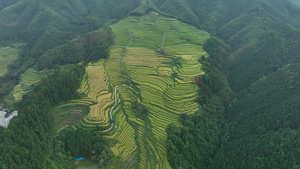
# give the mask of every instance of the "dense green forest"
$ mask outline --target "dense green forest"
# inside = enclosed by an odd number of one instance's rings
[[[74,164],[74,157],[82,157],[89,158],[93,160],[97,161],[99,166],[107,166],[112,158],[112,154],[108,146],[108,140],[103,137],[97,130],[90,130],[79,129],[75,130],[67,131],[62,132],[52,139],[50,158],[49,156],[48,161],[48,165],[55,169],[58,168],[77,168]]]
[[[139,0],[113,1],[98,0],[86,1],[63,1],[57,0],[52,2],[44,0],[40,1],[34,0],[17,0],[9,1],[5,0],[0,2],[0,40],[1,46],[8,46],[16,42],[23,43],[20,54],[19,59],[9,66],[8,73],[4,76],[0,77],[1,88],[0,93],[0,100],[3,100],[4,96],[8,94],[18,82],[21,75],[30,67],[34,66],[38,62],[39,67],[47,65],[45,68],[53,67],[53,64],[64,64],[85,61],[80,54],[92,57],[98,53],[103,57],[107,57],[107,53],[103,51],[99,53],[99,50],[105,49],[104,41],[100,42],[101,47],[90,46],[89,49],[94,51],[83,50],[85,46],[75,46],[74,42],[69,42],[76,37],[78,42],[85,42],[88,40],[91,45],[98,45],[92,41],[98,38],[91,39],[93,33],[87,34],[93,30],[95,34],[107,36],[102,39],[110,40],[105,33],[97,30],[104,27],[108,24],[127,15],[128,13],[139,5]],[[76,47],[78,54],[72,62],[69,57],[70,50],[65,53],[63,58],[58,59],[56,55],[60,55],[63,50],[69,47],[74,49]],[[45,63],[41,63],[44,58],[51,53],[54,53]],[[82,34],[82,37],[77,37]]]
[[[2,169],[9,168],[44,168],[49,151],[49,146],[52,135],[53,122],[52,107],[75,97],[76,91],[79,86],[84,74],[84,65],[69,65],[64,67],[59,68],[46,79],[42,80],[38,86],[36,86],[32,92],[24,96],[23,101],[18,104],[19,118],[16,118],[11,121],[9,127],[0,136],[2,141],[1,146],[1,153],[0,151],[1,159],[0,164]]]
[[[214,159],[214,157],[220,146],[223,142],[227,141],[228,133],[227,125],[224,118],[225,116],[224,112],[225,112],[228,103],[232,101],[232,92],[226,78],[226,69],[224,57],[228,55],[229,46],[227,45],[219,39],[215,38],[212,38],[206,41],[204,48],[208,53],[210,57],[206,58],[202,57],[201,61],[204,71],[207,72],[204,76],[200,77],[200,82],[201,84],[198,90],[199,95],[197,101],[201,106],[201,110],[193,115],[190,116],[186,115],[182,115],[181,119],[180,119],[182,126],[178,127],[171,125],[167,128],[168,138],[168,159],[171,165],[175,168],[207,168]]]
[[[86,64],[90,62],[96,61],[102,58],[108,58],[109,54],[109,48],[113,43],[113,34],[111,28],[106,27],[100,30],[91,32],[69,42],[65,44],[54,48],[46,52],[39,58],[37,62],[37,66],[39,70],[47,69],[51,69],[58,65],[62,65],[73,64],[82,62],[82,63]]]
[[[300,2],[296,0],[169,0],[102,0],[76,1],[56,0],[52,1],[40,0],[1,0],[0,5],[0,46],[9,46],[15,43],[22,43],[18,59],[8,67],[7,73],[0,77],[0,103],[20,80],[20,76],[30,67],[40,70],[47,69],[56,69],[51,74],[34,87],[33,91],[25,95],[22,101],[10,106],[19,111],[19,117],[12,120],[7,129],[0,128],[0,168],[48,168],[54,159],[58,168],[67,168],[73,164],[62,161],[82,154],[105,166],[111,158],[111,152],[107,149],[108,141],[95,131],[83,129],[54,133],[54,107],[73,98],[79,98],[76,92],[84,75],[85,64],[109,56],[109,47],[113,44],[114,36],[111,29],[106,26],[129,15],[142,15],[152,10],[169,17],[173,17],[207,31],[214,37],[206,41],[204,48],[209,55],[199,60],[205,73],[200,79],[198,102],[201,110],[193,115],[182,115],[179,126],[171,125],[166,128],[168,135],[167,152],[169,164],[175,168],[300,168],[300,128],[299,124],[300,60]]]
[[[248,1],[238,2],[233,0],[226,4],[220,1],[207,2],[203,1],[188,1],[181,4],[178,0],[178,6],[183,5],[190,7],[187,13],[191,12],[195,14],[187,21],[195,24],[200,23],[198,26],[214,34],[228,45],[228,54],[221,50],[222,44],[206,42],[206,50],[210,55],[210,60],[206,61],[213,70],[207,70],[207,66],[203,67],[207,74],[202,78],[202,85],[199,100],[203,110],[198,116],[203,116],[209,112],[217,113],[222,117],[216,121],[217,114],[210,118],[206,115],[208,126],[196,117],[187,118],[183,116],[182,126],[178,128],[170,125],[169,134],[170,149],[169,156],[171,165],[175,168],[299,168],[300,163],[298,150],[299,146],[299,100],[297,95],[299,86],[297,64],[300,60],[300,49],[299,24],[299,8],[286,1]],[[176,14],[168,4],[172,1],[166,1],[159,7],[165,11]],[[197,137],[205,140],[204,145],[194,143]],[[201,133],[204,128],[206,132],[211,131],[209,136]],[[221,86],[228,89],[227,92],[219,90]],[[217,109],[206,110],[212,106]],[[202,11],[210,10],[205,15]],[[178,16],[185,20],[185,16]],[[225,99],[218,99],[216,95]],[[197,9],[193,8],[198,3]],[[200,150],[196,154],[194,150]],[[205,146],[211,145],[209,149]],[[216,132],[220,136],[215,136]],[[219,58],[213,57],[217,55]],[[195,154],[190,156],[187,154]]]

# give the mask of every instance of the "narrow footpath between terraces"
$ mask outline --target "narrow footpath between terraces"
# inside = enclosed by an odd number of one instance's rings
[[[117,89],[119,86],[132,86],[131,79],[131,75],[128,73],[124,71],[123,67],[123,63],[124,59],[125,51],[131,44],[133,39],[132,37],[132,33],[130,31],[131,27],[128,28],[128,33],[130,37],[130,41],[128,45],[123,47],[122,53],[122,57],[120,67],[122,73],[127,75],[129,78],[129,85],[128,84],[124,84],[118,85],[113,88],[115,89],[114,92],[115,104],[111,107],[110,112],[110,120],[112,121],[113,120],[112,113],[112,112],[117,104],[118,103],[117,98]],[[157,51],[161,51],[161,47],[162,48],[164,44],[164,40],[166,35],[164,33],[162,40],[161,46],[159,47]],[[106,129],[102,131],[98,131],[101,132],[107,132],[111,130],[113,128],[114,124],[115,123],[111,122],[111,125],[110,128]]]
[[[125,84],[118,85],[113,88],[115,89],[114,92],[115,104],[111,107],[110,112],[110,120],[112,121],[113,120],[112,113],[113,110],[117,104],[118,103],[117,98],[117,88],[120,86],[132,86],[131,79],[131,75],[128,73],[124,71],[123,67],[123,63],[125,52],[125,51],[131,44],[133,39],[130,30],[131,27],[128,28],[128,33],[130,37],[130,41],[128,45],[123,47],[122,53],[122,57],[120,67],[122,73],[128,75],[129,79],[129,85]],[[114,124],[115,123],[111,122],[111,124],[110,128],[104,130],[102,131],[98,131],[101,132],[107,132],[111,130],[113,128]]]

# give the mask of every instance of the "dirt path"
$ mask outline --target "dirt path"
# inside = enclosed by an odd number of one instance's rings
[[[132,37],[132,33],[130,31],[131,27],[128,28],[128,33],[130,37],[130,41],[128,45],[128,46],[125,47],[127,48],[131,45],[133,38]]]
[[[162,50],[160,49],[163,48],[165,37],[166,35],[164,33],[162,40],[161,46],[162,47],[158,48],[157,52],[158,51]]]
[[[129,46],[124,46],[123,50],[122,51],[122,57],[120,67],[122,73],[128,75],[129,79],[129,86],[133,86],[132,85],[131,80],[131,75],[129,73],[125,72],[123,68],[123,64],[125,52],[126,49],[131,45],[132,41],[133,37],[132,39],[132,33],[131,35],[130,29],[131,27],[128,28],[128,33],[130,37],[130,41],[128,45]],[[111,107],[110,112],[110,120],[113,120],[112,113],[113,110],[118,103],[117,98],[117,88],[120,86],[128,86],[127,84],[123,84],[115,86],[114,96],[115,98],[115,104]],[[98,132],[107,132],[111,130],[113,128],[114,124],[112,121],[110,128],[109,128]]]
[[[130,31],[131,27],[128,28],[128,33],[130,37],[130,41],[128,45],[129,46],[124,46],[123,50],[122,51],[122,57],[120,67],[122,73],[128,75],[129,79],[129,86],[133,86],[132,85],[131,80],[131,75],[128,73],[124,71],[123,66],[124,57],[126,49],[131,45],[133,39],[132,34]],[[115,104],[111,107],[110,112],[110,120],[113,120],[112,113],[112,112],[117,104],[118,104],[117,97],[117,88],[120,86],[128,86],[127,84],[123,84],[115,86],[114,96],[115,98]],[[111,130],[113,128],[114,124],[112,121],[110,128],[100,131],[98,132],[107,132]],[[162,40],[161,47],[157,50],[159,50],[163,47],[165,38],[166,35],[164,33]]]

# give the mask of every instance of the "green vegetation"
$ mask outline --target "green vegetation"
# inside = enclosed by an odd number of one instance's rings
[[[0,49],[0,76],[2,76],[7,72],[7,68],[9,64],[10,64],[17,59],[18,53],[18,49],[13,48],[9,47],[3,47],[1,48]]]
[[[121,102],[116,111],[116,124],[117,128],[113,135],[107,137],[112,138],[118,141],[112,149],[115,155],[120,157],[123,162],[127,162],[128,165],[144,168],[171,168],[167,162],[166,149],[166,126],[173,123],[178,125],[178,118],[182,113],[193,114],[198,110],[198,105],[195,101],[197,94],[197,88],[193,82],[195,76],[201,75],[205,73],[200,70],[201,65],[198,61],[202,55],[206,55],[201,45],[209,36],[207,32],[200,31],[193,27],[173,19],[160,16],[156,13],[152,13],[141,17],[129,17],[113,25],[112,28],[116,36],[115,44],[117,49],[123,45],[128,45],[130,38],[128,34],[128,27],[133,38],[132,42],[126,51],[124,61],[124,68],[131,76],[133,83],[133,87],[119,87],[118,90],[119,97]],[[114,55],[104,64],[110,78],[110,83],[116,85],[124,83],[128,83],[125,75],[114,69],[118,66],[109,61],[115,57]],[[164,45],[162,49],[166,53],[166,57],[156,52],[161,45],[165,33]],[[171,64],[174,58],[181,66]],[[172,77],[173,73],[178,73],[178,77]],[[120,60],[121,52],[120,50],[118,57]],[[111,165],[121,165],[116,162]],[[118,83],[114,83],[115,79]]]
[[[38,84],[38,81],[39,83],[41,79],[47,77],[50,73],[49,71],[39,72],[34,70],[34,69],[31,68],[25,72],[21,77],[21,79],[20,83],[16,86],[14,88],[10,95],[7,96],[4,101],[7,105],[12,105],[13,103],[21,101],[23,96],[24,95],[29,92],[33,90],[34,86]]]
[[[31,54],[37,57],[42,54],[47,50],[65,43],[74,38],[79,34],[89,32],[103,26],[112,19],[117,19],[124,16],[139,5],[139,2],[134,0],[126,0],[121,2],[115,1],[96,0],[88,1],[64,1],[56,0],[49,2],[45,1],[25,0],[19,0],[18,2],[14,1],[3,3],[4,7],[11,5],[10,7],[1,10],[0,17],[1,22],[0,27],[0,37],[4,39],[12,39],[16,37],[19,39],[28,43],[28,48]]]
[[[0,81],[0,100],[2,101],[5,96],[9,94],[19,82],[21,75],[38,62],[38,69],[51,68],[55,68],[55,64],[63,65],[73,63],[77,63],[81,61],[88,63],[90,59],[95,61],[99,57],[108,57],[105,48],[105,42],[101,41],[99,46],[87,46],[78,44],[74,46],[71,40],[75,38],[79,41],[95,42],[87,36],[99,33],[99,29],[105,27],[105,25],[127,15],[132,10],[139,6],[139,2],[136,0],[112,1],[101,0],[83,1],[63,1],[59,0],[49,1],[23,0],[14,0],[10,1],[4,0],[0,4],[0,21],[0,46],[6,46],[12,43],[18,43],[22,42],[24,45],[19,57],[13,64],[8,67],[8,72],[6,76],[1,76]],[[80,35],[87,35],[80,38],[77,37]],[[78,47],[88,47],[86,50]],[[77,56],[72,59],[70,55]],[[98,39],[96,35],[93,39]],[[72,53],[72,49],[77,52]],[[43,57],[43,59],[38,58]]]
[[[230,55],[226,58],[228,67],[230,71],[229,80],[233,90],[238,91],[249,86],[261,77],[275,71],[286,64],[298,62],[299,58],[295,57],[300,53],[299,34],[295,29],[300,29],[300,13],[299,8],[287,1],[271,0],[262,0],[256,1],[246,0],[242,1],[234,0],[227,2],[220,0],[216,0],[212,2],[200,1],[178,1],[164,0],[160,1],[156,0],[151,0],[155,5],[159,7],[158,9],[166,13],[170,13],[180,18],[186,22],[192,24],[213,34],[223,40],[226,44],[230,45]]]
[[[0,168],[66,168],[73,167],[74,156],[83,154],[110,168],[299,168],[299,96],[300,33],[300,12],[297,0],[232,0],[228,1],[216,0],[117,0],[113,1],[101,0],[77,1],[55,0],[51,1],[21,0],[2,0],[0,4],[0,92],[0,101],[8,103],[10,108],[19,109],[19,116],[13,119],[7,129],[0,128]],[[14,55],[15,58],[4,56],[12,48],[2,48],[17,43],[23,44]],[[130,84],[128,75],[120,71],[121,53],[124,53],[123,69],[132,76]],[[113,121],[109,117],[109,111],[117,94],[117,104],[112,113]],[[54,69],[45,76],[31,70]],[[13,105],[16,96],[18,101],[24,93],[23,99],[18,103]],[[102,132],[113,124],[112,129],[105,134]],[[205,30],[215,37],[211,38],[208,33],[196,29]],[[9,62],[3,68],[3,59]],[[115,46],[109,49],[115,39]],[[198,82],[194,83],[195,76]],[[119,85],[116,92],[114,88]]]
[[[104,28],[99,30],[91,32],[78,38],[74,39],[70,42],[63,45],[55,48],[44,53],[38,60],[37,66],[39,70],[47,69],[51,69],[55,67],[55,65],[61,65],[72,64],[81,62],[85,63],[97,61],[101,58],[107,58],[109,54],[109,48],[113,43],[113,37],[112,32],[110,28]]]
[[[293,113],[299,109],[294,99],[298,97],[288,91],[291,90],[296,93],[299,80],[294,75],[296,64],[300,62],[299,51],[300,37],[298,32],[300,15],[299,8],[286,1],[263,0],[259,1],[232,1],[228,2],[218,1],[207,2],[203,1],[177,1],[173,3],[167,0],[154,2],[160,9],[167,13],[171,13],[184,20],[206,30],[218,36],[220,40],[208,40],[204,48],[209,54],[208,60],[203,57],[200,62],[204,64],[204,71],[209,73],[200,78],[202,86],[199,92],[198,100],[204,112],[213,113],[217,118],[211,118],[209,114],[203,113],[202,117],[208,119],[204,122],[196,121],[198,117],[190,117],[178,128],[171,126],[168,137],[173,144],[168,148],[169,160],[173,168],[203,168],[299,168],[299,162],[297,153],[299,136],[297,123],[293,121],[298,119],[297,115]],[[186,143],[193,143],[198,136],[205,140],[205,144],[199,143],[186,147]],[[188,151],[194,149],[201,150],[201,152],[194,152],[199,156],[187,156]],[[289,79],[282,71],[289,72]],[[203,134],[200,129],[206,129],[207,133]],[[194,16],[184,15],[192,12]],[[178,13],[179,7],[184,12]],[[215,133],[220,133],[217,139]],[[230,94],[230,88],[234,93]]]
[[[207,56],[206,52],[202,49],[203,41],[209,38],[209,34],[174,19],[163,17],[153,12],[142,17],[131,16],[111,26],[116,38],[115,45],[111,50],[109,59],[95,63],[89,64],[86,70],[87,73],[78,92],[85,96],[80,99],[70,101],[62,106],[79,105],[90,106],[90,111],[81,124],[85,127],[95,127],[101,130],[110,127],[109,111],[114,102],[114,94],[111,94],[115,85],[128,84],[128,76],[122,73],[120,69],[120,64],[123,46],[129,46],[125,51],[123,67],[130,74],[133,86],[119,86],[117,90],[118,102],[117,107],[113,110],[114,124],[114,128],[106,137],[116,141],[111,148],[115,156],[110,165],[117,168],[133,166],[143,168],[170,168],[167,160],[166,151],[166,143],[167,139],[166,126],[173,123],[177,125],[180,114],[193,114],[199,109],[198,104],[194,101],[197,96],[196,86],[194,83],[194,77],[205,74],[200,70],[201,64],[197,61],[203,56]],[[156,50],[161,47],[162,41],[164,41],[162,50],[164,54],[159,54]],[[129,31],[132,36],[132,44],[130,41]]]
[[[13,119],[10,123],[9,128],[5,131],[3,135],[0,135],[3,141],[0,146],[1,150],[0,154],[1,158],[0,163],[1,168],[43,168],[46,164],[46,158],[50,152],[49,147],[52,139],[51,130],[52,132],[53,120],[52,107],[68,100],[76,95],[76,89],[80,87],[80,82],[84,74],[84,66],[80,65],[70,65],[61,68],[52,73],[48,78],[41,81],[39,85],[36,86],[32,92],[27,94],[23,97],[23,101],[19,103],[19,118]]]
[[[266,77],[262,77],[248,88],[242,91],[238,94],[237,99],[233,104],[232,108],[228,112],[228,116],[232,117],[229,121],[232,128],[229,139],[217,155],[211,168],[216,168],[223,167],[230,168],[234,166],[238,168],[242,166],[246,168],[250,168],[255,165],[258,168],[297,168],[300,166],[299,153],[299,141],[300,137],[299,128],[299,118],[298,114],[299,110],[299,97],[298,93],[300,90],[299,67],[299,63],[284,66],[284,67]],[[238,159],[235,162],[227,159]]]
[[[106,145],[108,144],[106,139],[96,132],[79,129],[73,132],[66,132],[61,135],[62,139],[65,144],[65,148],[70,151],[71,155],[74,157],[83,157],[90,158],[94,160],[99,161],[99,166],[107,166],[111,155],[112,155],[109,149]]]
[[[89,107],[87,106],[73,104],[71,105],[65,105],[65,104],[62,106],[55,107],[54,111],[55,113],[55,128],[56,128],[58,133],[65,129],[69,127],[71,127],[74,129],[80,128],[80,126],[81,122],[84,118],[89,112]]]
[[[226,139],[228,135],[224,118],[224,111],[227,107],[227,103],[232,100],[231,95],[232,93],[226,78],[223,73],[227,73],[223,70],[225,69],[223,57],[227,56],[228,48],[221,40],[214,38],[210,38],[205,42],[204,49],[208,52],[209,57],[201,56],[201,62],[203,65],[203,70],[207,73],[199,78],[201,84],[199,89],[198,87],[198,96],[197,101],[201,106],[201,110],[190,116],[183,114],[180,119],[181,125],[179,126],[171,125],[167,127],[168,141],[167,148],[168,160],[173,168],[207,168],[213,160],[216,153],[220,146]]]

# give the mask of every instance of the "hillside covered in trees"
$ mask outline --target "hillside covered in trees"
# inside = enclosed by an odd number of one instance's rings
[[[176,124],[171,124],[164,129],[167,134],[166,148],[168,164],[173,168],[300,168],[300,126],[299,117],[300,103],[299,99],[300,85],[299,73],[300,55],[300,0],[180,0],[92,0],[88,1],[78,0],[73,1],[61,0],[48,1],[44,0],[1,0],[0,5],[0,47],[17,47],[20,55],[7,68],[6,74],[0,77],[0,103],[4,101],[20,81],[22,75],[30,68],[40,72],[51,70],[49,75],[33,86],[31,91],[23,95],[22,101],[6,105],[19,111],[19,117],[13,119],[7,129],[1,128],[0,133],[0,168],[48,168],[55,159],[57,167],[71,167],[72,163],[66,161],[82,154],[96,161],[103,166],[110,166],[110,162],[115,164],[113,153],[107,146],[113,144],[116,140],[109,140],[97,131],[99,126],[92,128],[80,128],[76,131],[66,130],[60,133],[55,129],[58,111],[56,107],[71,100],[86,98],[84,94],[77,94],[83,79],[89,79],[85,76],[87,65],[115,55],[109,50],[113,44],[126,45],[117,42],[114,32],[117,28],[109,26],[129,16],[142,16],[146,14],[156,14],[178,19],[210,34],[211,38],[205,41],[203,48],[209,56],[203,56],[198,61],[202,64],[201,71],[206,73],[199,77],[196,101],[200,109],[192,115],[182,114]],[[152,138],[152,125],[147,114],[144,129]],[[168,63],[181,67],[177,59]],[[134,167],[128,160],[128,165],[124,164],[125,168]],[[134,123],[134,130],[138,132],[138,123]],[[127,27],[123,33],[127,36],[130,31]],[[139,149],[135,156],[139,158],[138,153],[144,149]],[[78,144],[82,144],[74,149],[68,150]],[[145,144],[147,149],[151,149],[150,144]],[[139,105],[148,112],[147,107]],[[144,25],[148,26],[153,23],[149,22]],[[174,80],[178,74],[173,73]],[[65,160],[59,161],[55,156]],[[135,132],[135,140],[139,139]],[[153,140],[153,148],[157,143]],[[150,163],[156,160],[149,159]]]

